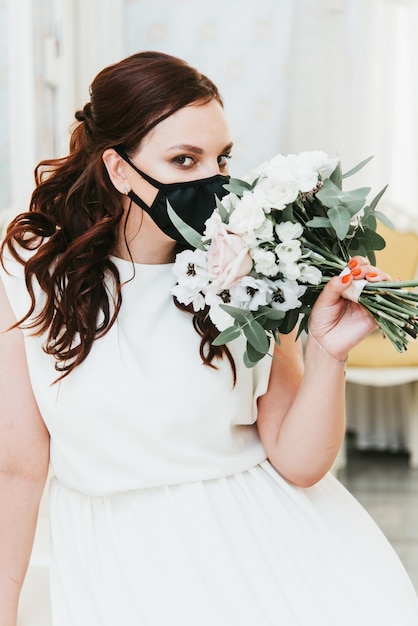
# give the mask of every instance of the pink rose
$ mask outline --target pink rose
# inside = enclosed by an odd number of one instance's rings
[[[222,226],[212,240],[208,252],[208,268],[212,281],[212,286],[219,290],[228,289],[240,279],[251,271],[253,263],[248,250],[244,245],[242,238],[238,235],[229,232],[223,223]]]

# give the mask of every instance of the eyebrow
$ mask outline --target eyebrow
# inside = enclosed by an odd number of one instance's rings
[[[171,147],[166,151],[181,151],[193,153],[198,155],[202,155],[205,151],[201,148],[190,144],[180,144]],[[228,152],[232,149],[233,143],[231,142],[223,148],[222,152]]]

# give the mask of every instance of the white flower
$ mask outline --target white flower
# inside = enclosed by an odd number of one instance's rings
[[[257,273],[262,274],[268,276],[276,276],[279,270],[274,252],[263,249],[264,248],[257,247],[252,250],[251,253],[255,266],[254,268]]]
[[[231,295],[235,301],[239,302],[240,308],[252,310],[257,310],[259,306],[266,305],[270,296],[270,288],[266,281],[249,276],[244,277],[230,289]]]
[[[243,196],[237,202],[235,208],[230,217],[228,225],[228,230],[233,233],[243,235],[247,233],[252,232],[263,225],[265,218],[263,207],[256,194],[248,191],[244,191]]]
[[[220,215],[217,209],[215,209],[209,218],[205,221],[205,229],[203,235],[203,240],[210,239],[214,238],[222,227],[222,220]]]
[[[293,178],[289,179],[283,177],[273,175],[270,177],[262,178],[254,189],[253,194],[258,204],[263,207],[264,212],[269,213],[271,209],[275,209],[280,210],[284,209],[286,205],[291,203],[297,198],[299,190],[296,182]]]
[[[247,248],[252,249],[258,246],[263,242],[273,242],[273,225],[272,221],[268,218],[266,218],[261,226],[253,231],[252,231],[242,236]]]
[[[259,227],[254,231],[257,239],[260,241],[273,241],[273,224],[270,219],[266,218],[260,227]]]
[[[287,279],[291,280],[295,280],[299,279],[300,275],[299,263],[293,262],[279,262],[278,265],[279,272]]]
[[[176,298],[179,302],[187,306],[192,303],[194,311],[198,311],[204,309],[205,305],[205,299],[202,293],[190,288],[186,285],[177,284],[172,288],[171,292]]]
[[[300,286],[296,281],[288,280],[278,280],[276,281],[269,281],[272,290],[271,297],[271,306],[276,309],[284,311],[287,311],[299,308],[302,304],[299,299],[306,291],[306,286]]]
[[[300,275],[299,279],[303,282],[308,283],[313,285],[317,285],[321,283],[322,274],[320,270],[316,267],[306,263],[301,263],[297,266],[299,267]]]
[[[187,287],[188,290],[199,292],[205,289],[209,282],[209,274],[208,269],[207,256],[205,252],[196,248],[195,250],[185,250],[177,255],[173,268],[173,272],[177,278],[179,284]]]
[[[317,150],[318,151],[303,152],[299,154],[299,160],[307,163],[309,167],[320,175],[322,180],[326,179],[330,176],[337,166],[340,160],[339,158],[329,158],[325,152]]]
[[[287,263],[296,261],[300,259],[302,255],[301,242],[298,240],[291,239],[293,240],[286,241],[277,245],[275,250],[276,254],[280,261]]]
[[[274,227],[277,235],[282,242],[286,242],[295,239],[299,238],[303,233],[303,226],[299,223],[295,223],[290,221],[286,221],[278,224]]]
[[[209,289],[205,295],[206,304],[209,306],[209,317],[218,330],[222,331],[233,325],[234,319],[227,312],[220,308],[220,304],[229,304],[232,306],[239,306],[239,302],[233,301],[229,290],[225,290],[221,295],[217,293],[215,289]]]

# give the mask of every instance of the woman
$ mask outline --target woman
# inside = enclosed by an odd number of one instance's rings
[[[232,142],[217,88],[205,77],[175,57],[145,51],[101,71],[91,86],[91,101],[77,115],[68,158],[40,163],[30,212],[17,217],[10,226],[2,249],[0,329],[14,328],[0,335],[0,487],[0,625],[15,626],[19,592],[29,557],[39,501],[50,460],[55,477],[50,490],[52,614],[56,626],[164,626],[354,625],[418,624],[418,605],[413,588],[393,550],[362,508],[329,473],[344,435],[344,368],[348,351],[374,328],[374,322],[362,307],[341,297],[355,279],[384,280],[387,276],[358,256],[352,262],[353,271],[345,278],[335,278],[325,287],[312,312],[305,358],[294,336],[284,337],[273,358],[265,357],[253,370],[242,366],[243,345],[238,339],[222,349],[211,345],[215,332],[204,316],[194,320],[171,300],[173,259],[185,242],[166,216],[167,198],[184,220],[200,230],[214,207],[214,194],[223,197]]]

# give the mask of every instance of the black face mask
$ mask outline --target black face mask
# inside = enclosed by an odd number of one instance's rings
[[[150,207],[131,190],[127,195],[139,206],[148,213],[159,228],[172,239],[183,245],[190,246],[178,231],[168,216],[167,205],[167,200],[176,214],[188,225],[201,234],[203,234],[205,222],[213,212],[216,206],[215,194],[220,200],[228,193],[223,186],[229,182],[230,177],[218,174],[208,178],[191,181],[168,184],[162,183],[152,178],[143,172],[133,164],[123,149],[115,146],[115,151],[143,178],[159,191],[155,199]]]

